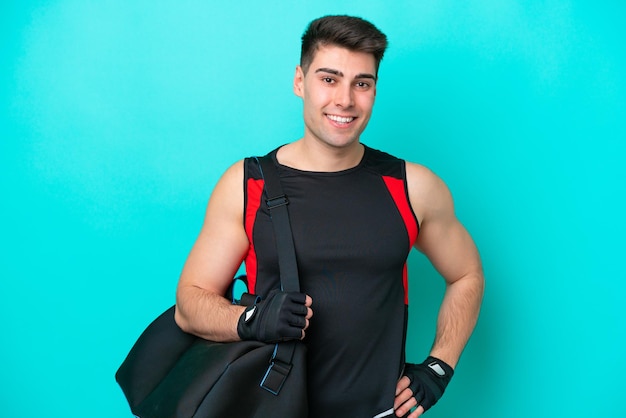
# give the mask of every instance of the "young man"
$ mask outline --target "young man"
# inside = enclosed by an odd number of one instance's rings
[[[387,45],[386,37],[368,21],[348,16],[328,16],[311,22],[303,36],[301,62],[295,72],[294,91],[303,101],[305,136],[272,152],[288,201],[303,294],[288,294],[279,291],[278,269],[269,214],[262,204],[262,179],[254,160],[240,161],[228,169],[215,187],[207,208],[205,223],[185,265],[178,285],[176,320],[184,330],[212,340],[227,341],[250,339],[265,341],[303,340],[307,345],[310,417],[371,417],[400,416],[418,417],[441,397],[477,319],[484,285],[481,263],[473,240],[455,217],[451,195],[443,182],[429,170],[365,146],[358,141],[370,118],[376,94],[378,67]],[[423,364],[405,364],[404,348],[407,325],[407,257],[412,246],[423,252],[445,279],[447,287],[438,317],[436,338],[428,359]],[[263,297],[254,310],[230,304],[223,296],[241,262],[245,261],[251,292]]]

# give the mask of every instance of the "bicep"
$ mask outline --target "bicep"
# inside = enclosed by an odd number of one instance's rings
[[[416,243],[416,248],[426,255],[435,268],[444,278],[447,282],[451,283],[471,273],[481,269],[478,252],[474,243],[468,232],[454,216],[453,218],[445,220],[437,220],[430,222],[424,222],[418,239]]]
[[[451,283],[468,274],[481,269],[479,255],[473,240],[465,228],[456,217],[451,193],[445,183],[429,170],[419,166],[408,167],[409,192],[412,205],[418,209],[420,220],[420,231],[414,247],[425,254],[432,264],[447,282]]]
[[[249,246],[243,223],[243,163],[239,162],[232,166],[222,177],[214,189],[208,204],[203,225],[199,235],[189,255],[182,272],[178,289],[189,286],[195,287],[223,295],[244,258]]]

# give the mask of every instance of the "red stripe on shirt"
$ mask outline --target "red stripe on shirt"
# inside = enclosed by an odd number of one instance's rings
[[[411,248],[414,244],[418,235],[418,226],[417,221],[410,206],[409,200],[406,191],[404,180],[387,176],[383,176],[383,179],[401,215],[408,233],[409,243]],[[408,304],[408,271],[406,262],[403,271],[403,282],[405,293],[405,304]]]
[[[250,178],[247,182],[247,200],[245,216],[245,229],[249,242],[249,249],[245,259],[245,265],[248,284],[248,293],[255,294],[256,283],[257,279],[257,255],[254,247],[253,238],[253,229],[259,207],[260,207],[264,185],[263,179],[254,179]]]

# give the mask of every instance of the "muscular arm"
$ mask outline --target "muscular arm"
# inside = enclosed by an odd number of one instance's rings
[[[446,289],[438,317],[435,341],[431,350],[431,355],[441,359],[451,366],[455,367],[476,323],[482,299],[484,284],[483,272],[477,248],[467,231],[455,216],[452,198],[447,186],[434,174],[422,166],[407,163],[407,176],[411,202],[421,222],[420,234],[415,246],[425,254],[446,282]]]
[[[249,244],[243,225],[243,162],[238,162],[228,169],[216,185],[207,207],[204,224],[184,266],[177,288],[175,319],[179,326],[187,332],[216,341],[235,341],[240,339],[237,333],[237,322],[245,307],[233,305],[223,296],[247,252]]]
[[[243,224],[243,163],[239,162],[232,166],[222,177],[215,188],[208,205],[204,223],[198,238],[189,255],[180,278],[178,286],[175,319],[179,326],[185,331],[213,341],[237,341],[243,338],[264,341],[283,341],[296,338],[299,334],[303,339],[312,314],[312,300],[310,296],[301,294],[279,292],[256,304],[258,312],[252,319],[240,325],[239,320],[246,307],[234,305],[223,297],[233,277],[249,249],[249,243]],[[242,327],[238,333],[238,324]]]
[[[418,165],[407,163],[407,179],[411,204],[421,224],[420,232],[415,247],[425,254],[446,282],[446,290],[439,311],[435,339],[430,355],[444,361],[454,369],[475,326],[481,304],[484,286],[484,279],[479,254],[469,234],[455,216],[452,198],[446,185],[428,169]],[[397,383],[395,404],[396,416],[405,416],[412,408],[417,407],[408,418],[417,418],[423,414],[424,406],[418,404],[413,392],[410,388],[411,380],[405,375]]]

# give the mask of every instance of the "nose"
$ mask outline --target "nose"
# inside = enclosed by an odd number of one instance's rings
[[[348,84],[339,86],[335,89],[335,94],[334,99],[335,105],[344,109],[353,106],[354,102],[353,92],[351,86]]]

